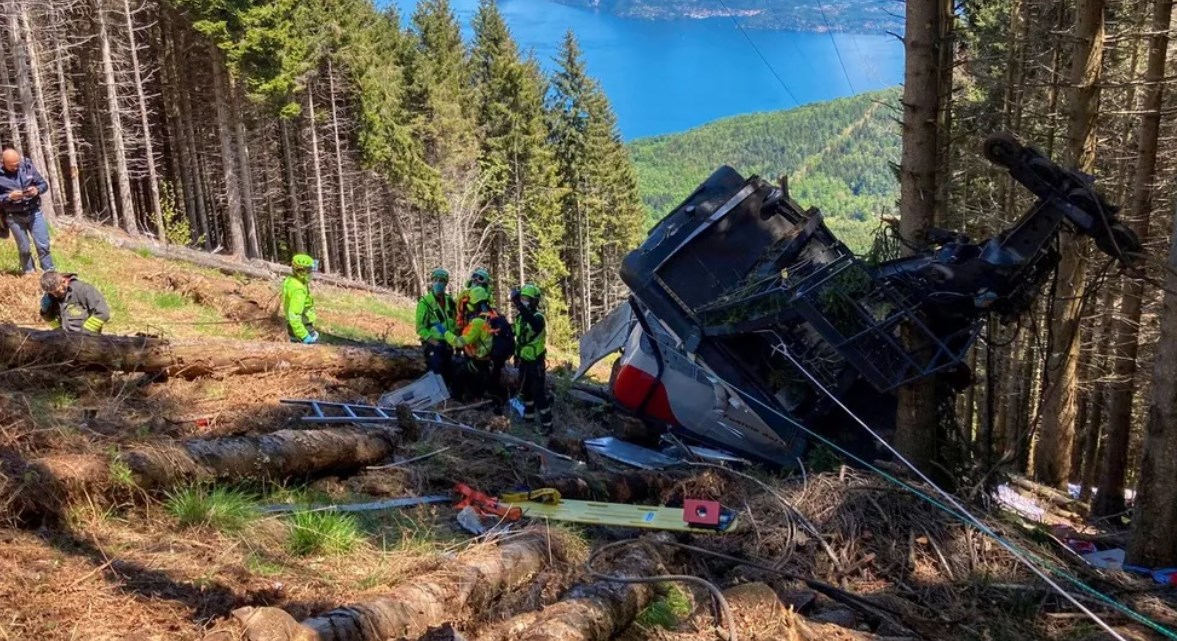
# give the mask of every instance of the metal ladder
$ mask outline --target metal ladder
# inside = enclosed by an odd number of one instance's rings
[[[395,423],[397,419],[394,408],[387,408],[371,405],[340,403],[314,400],[296,399],[281,399],[279,403],[306,407],[310,408],[311,413],[301,418],[303,422],[314,423]]]

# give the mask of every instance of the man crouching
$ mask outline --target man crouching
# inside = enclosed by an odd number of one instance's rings
[[[98,334],[110,317],[110,309],[103,295],[93,286],[77,279],[75,274],[64,274],[54,271],[45,271],[41,278],[41,287],[44,292],[40,307],[40,317],[55,329],[59,329],[69,332],[78,332]]]

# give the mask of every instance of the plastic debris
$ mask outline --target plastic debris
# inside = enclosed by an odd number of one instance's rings
[[[395,407],[402,404],[407,405],[414,410],[423,410],[433,407],[450,398],[447,388],[442,378],[433,372],[429,372],[411,384],[386,393],[378,400],[378,407]]]

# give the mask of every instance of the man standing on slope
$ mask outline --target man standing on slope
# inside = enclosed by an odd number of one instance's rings
[[[60,329],[66,332],[76,332],[92,334],[99,334],[111,316],[109,307],[103,295],[94,286],[76,279],[76,274],[60,274],[55,271],[45,271],[41,278],[41,287],[44,293],[40,305],[40,317],[55,329]]]
[[[309,285],[316,261],[310,256],[305,254],[296,254],[292,259],[292,274],[284,279],[282,291],[282,307],[290,341],[311,344],[319,342],[319,333],[313,328],[317,318]]]
[[[446,342],[446,335],[456,331],[457,310],[455,301],[446,291],[450,275],[445,269],[437,268],[432,271],[430,289],[419,299],[416,309],[416,332],[422,342],[427,367],[430,371],[442,377],[448,387],[452,387],[452,370],[453,348]]]
[[[50,253],[49,227],[41,208],[41,195],[47,192],[49,187],[47,182],[27,159],[9,146],[0,155],[0,217],[6,232],[11,232],[17,245],[22,270],[25,275],[36,272],[29,241],[36,246],[40,267],[43,272],[52,272],[55,268]]]
[[[538,411],[542,431],[546,434],[552,433],[552,412],[546,390],[546,318],[538,309],[542,291],[537,286],[529,283],[524,285],[521,289],[512,291],[511,300],[517,311],[514,325],[516,361],[520,371],[521,393],[524,406],[524,422],[530,422]]]

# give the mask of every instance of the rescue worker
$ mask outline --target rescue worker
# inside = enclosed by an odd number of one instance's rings
[[[471,292],[474,287],[481,287],[486,290],[489,297],[493,299],[493,290],[491,286],[491,279],[489,271],[485,268],[479,267],[474,270],[465,285],[465,289],[460,293],[457,299],[457,325],[459,332],[464,329],[466,325],[475,313],[469,300]]]
[[[418,301],[416,309],[416,332],[422,342],[424,354],[428,369],[442,377],[448,387],[453,388],[453,347],[446,342],[446,336],[457,331],[457,309],[455,301],[446,291],[449,280],[449,274],[445,269],[437,268],[432,271],[430,289]]]
[[[538,411],[542,432],[549,435],[552,431],[552,412],[546,388],[546,318],[539,308],[542,290],[537,286],[528,282],[520,289],[512,291],[511,300],[517,312],[514,327],[516,364],[520,372],[521,394],[524,405],[524,422],[531,422]]]
[[[469,291],[468,300],[472,316],[459,335],[452,332],[446,334],[446,341],[455,348],[463,350],[463,356],[455,374],[460,396],[472,399],[487,396],[492,400],[494,412],[501,413],[506,400],[506,394],[499,377],[495,376],[495,371],[502,369],[494,367],[493,354],[499,316],[490,303],[490,296],[486,289],[480,286],[474,286]]]
[[[313,326],[317,320],[314,302],[310,289],[311,275],[315,268],[315,261],[311,256],[304,254],[295,254],[291,260],[292,274],[284,280],[282,291],[282,307],[290,341],[311,344],[318,343],[319,335]]]
[[[69,332],[100,334],[105,323],[111,318],[109,307],[103,295],[93,286],[77,279],[74,273],[63,274],[53,271],[45,271],[41,278],[41,287],[44,293],[40,305],[40,316],[54,328]]]

